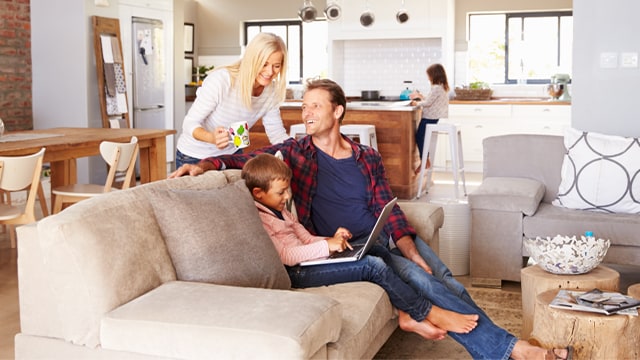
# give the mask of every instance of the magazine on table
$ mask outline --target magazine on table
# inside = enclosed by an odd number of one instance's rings
[[[567,290],[561,289],[549,305],[552,307],[562,309],[600,313],[605,315],[620,314],[638,316],[638,307],[640,307],[640,300],[622,294],[618,292],[608,292],[596,289],[587,292]]]

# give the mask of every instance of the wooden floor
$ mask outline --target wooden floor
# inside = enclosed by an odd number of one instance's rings
[[[16,264],[17,254],[15,249],[10,249],[7,233],[2,233],[0,236],[0,332],[0,359],[14,359],[14,354],[13,347],[15,334],[19,332],[19,312],[18,299],[17,268]]]

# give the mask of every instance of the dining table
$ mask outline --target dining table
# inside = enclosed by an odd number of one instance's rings
[[[177,132],[173,129],[110,128],[82,128],[60,127],[55,128],[8,132],[0,137],[0,155],[26,155],[35,153],[44,147],[45,151],[43,162],[50,164],[50,174],[51,188],[73,184],[77,183],[77,170],[76,159],[100,154],[99,148],[102,141],[123,142],[129,142],[132,136],[137,136],[139,147],[139,153],[140,183],[146,183],[167,178],[166,137]]]

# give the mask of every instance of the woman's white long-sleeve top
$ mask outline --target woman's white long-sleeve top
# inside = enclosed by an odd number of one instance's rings
[[[280,143],[289,137],[283,125],[280,113],[280,102],[276,93],[275,85],[266,86],[260,96],[252,97],[251,109],[244,106],[237,87],[232,88],[230,75],[227,69],[213,70],[205,79],[201,87],[197,90],[196,99],[185,117],[182,128],[182,133],[178,140],[177,149],[184,154],[199,159],[226,154],[233,154],[236,150],[232,144],[223,149],[219,149],[213,144],[196,140],[193,136],[193,132],[196,128],[201,127],[208,131],[212,131],[216,128],[221,126],[225,128],[233,122],[246,121],[250,129],[261,118],[267,135],[271,143]]]

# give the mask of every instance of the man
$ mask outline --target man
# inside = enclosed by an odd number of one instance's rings
[[[247,154],[229,155],[206,159],[195,165],[184,165],[171,174],[171,178],[186,175],[198,175],[209,170],[232,168],[241,168],[250,159],[260,153],[275,153],[279,151],[293,172],[291,187],[299,220],[312,234],[333,234],[339,226],[349,229],[355,242],[362,241],[371,229],[383,207],[393,197],[380,154],[373,148],[356,143],[340,133],[340,127],[346,111],[346,97],[339,85],[327,78],[310,82],[307,86],[302,105],[302,118],[305,125],[307,136],[299,140],[289,139],[282,143],[263,148]],[[485,358],[544,359],[548,357],[566,359],[571,357],[571,349],[555,349],[547,351],[517,338],[495,325],[473,301],[462,284],[456,281],[449,270],[423,240],[418,237],[400,208],[396,204],[380,239],[382,244],[393,248],[392,267],[397,274],[420,294],[436,305],[463,314],[477,313],[480,317],[476,329],[466,334],[448,333],[457,341],[464,346],[474,358]]]

